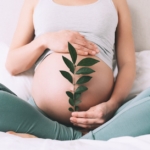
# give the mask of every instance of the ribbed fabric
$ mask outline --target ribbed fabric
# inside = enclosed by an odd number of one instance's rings
[[[45,138],[61,140],[71,140],[78,139],[82,136],[81,132],[76,130],[71,127],[67,127],[64,125],[52,120],[45,115],[40,109],[35,106],[34,102],[31,103],[32,100],[30,100],[30,104],[25,101],[14,95],[12,91],[11,91],[6,87],[4,85],[0,84],[0,131],[4,132],[9,131],[13,131],[19,133],[29,133],[41,138]]]
[[[61,30],[70,30],[77,31],[81,34],[85,36],[86,39],[94,43],[99,47],[100,51],[101,52],[96,55],[101,59],[111,68],[112,68],[112,63],[114,52],[115,33],[118,22],[118,17],[116,9],[112,1],[113,0],[97,0],[97,1],[90,4],[83,5],[77,6],[67,6],[55,3],[53,0],[39,0],[39,1],[35,9],[33,17],[33,21],[35,30],[35,36],[37,37],[42,34],[48,32],[53,32]],[[37,64],[49,54],[53,52],[52,50],[47,52],[38,60]]]

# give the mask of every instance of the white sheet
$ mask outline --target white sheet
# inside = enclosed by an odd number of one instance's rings
[[[137,52],[135,53],[136,57],[136,77],[134,83],[130,92],[127,98],[127,99],[131,99],[131,98],[136,96],[137,95],[141,92],[149,87],[150,87],[150,50],[144,50],[140,52]],[[114,76],[116,76],[118,71],[117,66],[114,71]]]
[[[7,134],[2,132],[0,132],[0,149],[3,150],[150,150],[150,135],[146,135],[134,138],[132,137],[125,137],[115,138],[108,141],[101,141],[88,140],[84,140],[64,141],[59,141],[47,139],[28,139],[22,138],[12,135]]]

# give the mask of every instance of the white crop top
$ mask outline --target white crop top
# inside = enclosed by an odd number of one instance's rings
[[[112,64],[114,52],[115,33],[118,22],[118,16],[117,11],[112,0],[98,0],[95,2],[90,4],[75,6],[68,6],[55,3],[53,0],[39,0],[39,1],[35,9],[33,16],[33,20],[35,31],[35,37],[37,37],[42,34],[48,32],[53,32],[61,30],[72,30],[77,31],[81,34],[85,36],[86,39],[94,43],[99,47],[100,51],[101,52],[95,55],[99,57],[99,58],[103,60],[110,68],[112,68]],[[48,51],[45,51],[43,55],[39,58],[38,62],[40,61],[50,53],[52,53],[52,50]]]

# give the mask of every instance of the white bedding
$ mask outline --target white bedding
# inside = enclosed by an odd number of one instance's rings
[[[112,139],[108,141],[100,141],[86,140],[64,141],[66,142],[44,139],[25,139],[1,132],[0,133],[0,149],[5,150],[150,150],[150,135],[147,135],[139,137],[134,138],[132,137],[123,137]],[[4,84],[17,94],[17,95],[25,100],[27,100],[30,95],[32,78],[33,78],[33,71],[32,69],[22,74],[17,77],[14,77],[8,74],[8,73],[4,66],[5,61],[8,48],[5,44],[1,43],[0,44],[0,83]],[[136,62],[137,70],[137,76],[130,94],[129,97],[136,95],[148,87],[150,87],[150,50],[144,50],[146,51],[138,52],[137,51],[136,56],[137,64]],[[116,74],[117,72],[117,68],[114,73]]]
[[[20,74],[17,76],[11,76],[8,72],[5,67],[5,62],[6,58],[9,48],[7,45],[2,42],[0,42],[0,83],[4,84],[6,86],[15,93],[16,93],[18,97],[22,98],[24,100],[28,100],[29,96],[30,98],[31,92],[31,86],[33,75],[33,69],[31,69],[27,71],[24,73]]]
[[[125,137],[115,138],[108,141],[100,141],[88,140],[84,140],[64,141],[59,141],[47,139],[26,139],[11,135],[0,132],[0,149],[3,150],[150,150],[150,135],[146,135],[134,138],[132,137]]]

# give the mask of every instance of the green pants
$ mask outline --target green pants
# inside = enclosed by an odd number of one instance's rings
[[[80,132],[75,129],[71,127],[68,127],[50,119],[41,111],[37,108],[19,98],[12,92],[7,88],[0,83],[0,131],[6,132],[7,131],[14,131],[20,133],[27,133],[32,134],[40,138],[47,138],[61,140],[89,139],[100,140],[108,140],[115,137],[128,136],[138,136],[148,134],[150,134],[150,88],[144,91],[136,97],[123,105],[118,110],[112,119],[107,122],[101,126],[83,136]]]

